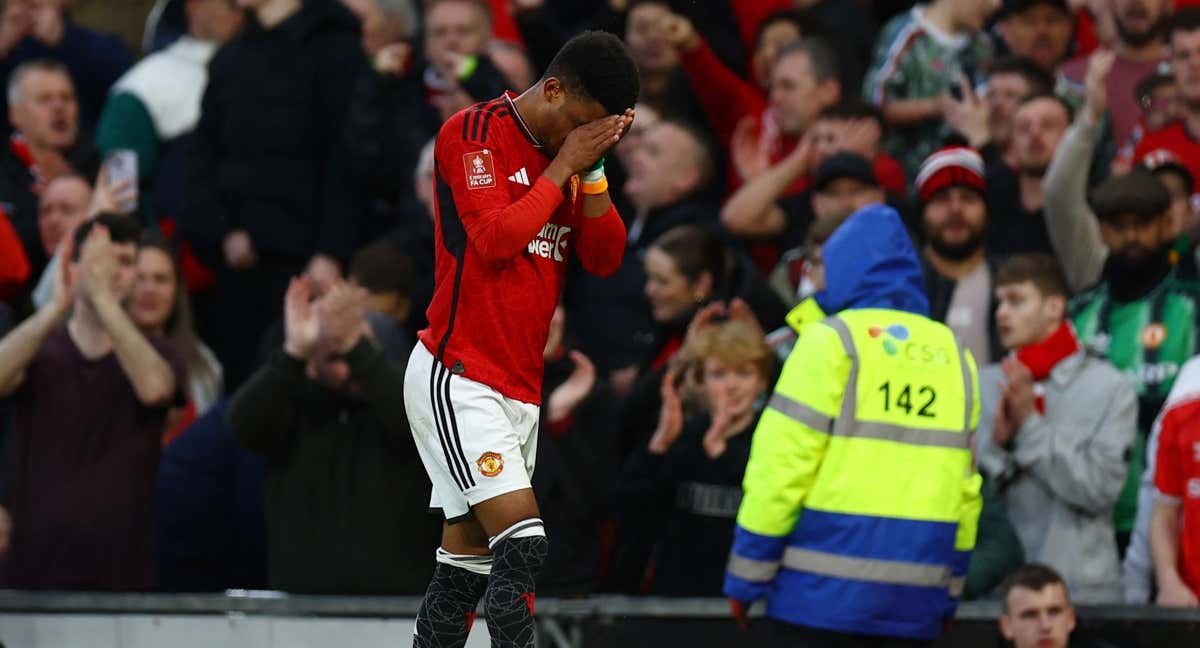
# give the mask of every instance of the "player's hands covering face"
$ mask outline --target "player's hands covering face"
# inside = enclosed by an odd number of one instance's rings
[[[557,156],[575,175],[590,168],[617,143],[631,125],[633,118],[633,110],[626,110],[625,114],[608,116],[579,126],[568,134]]]

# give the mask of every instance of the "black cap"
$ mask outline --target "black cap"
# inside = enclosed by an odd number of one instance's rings
[[[1004,0],[1001,11],[1001,17],[1006,17],[1020,13],[1032,7],[1040,4],[1049,5],[1059,9],[1064,13],[1068,15],[1073,14],[1068,4],[1067,0]]]
[[[1106,180],[1093,191],[1089,201],[1093,211],[1100,221],[1110,220],[1125,214],[1133,214],[1138,221],[1150,221],[1164,215],[1170,207],[1171,197],[1163,183],[1144,167],[1139,166],[1124,175],[1113,176]]]
[[[861,156],[846,152],[839,152],[829,157],[818,167],[814,180],[814,189],[821,192],[834,180],[845,178],[852,178],[872,186],[878,187],[879,183],[871,162]]]

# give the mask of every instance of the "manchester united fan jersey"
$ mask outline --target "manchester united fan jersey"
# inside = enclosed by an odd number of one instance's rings
[[[551,162],[519,114],[510,93],[456,113],[442,126],[435,144],[436,223],[435,290],[427,314],[430,325],[418,334],[425,347],[454,373],[489,386],[506,397],[540,405],[544,350],[551,318],[562,291],[569,255],[576,254],[585,270],[603,276],[616,272],[624,250],[625,228],[614,207],[595,219],[584,217],[577,176],[561,189],[541,174]]]

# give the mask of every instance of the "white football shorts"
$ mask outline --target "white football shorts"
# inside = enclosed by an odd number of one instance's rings
[[[404,401],[415,443],[432,485],[430,509],[439,509],[451,524],[466,518],[474,505],[504,494],[531,487],[530,481],[534,468],[540,411],[538,406],[508,398],[489,386],[453,373],[434,357],[419,340],[410,356],[405,376]]]

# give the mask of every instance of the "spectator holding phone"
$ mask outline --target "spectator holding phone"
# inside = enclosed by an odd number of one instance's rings
[[[132,151],[135,168],[119,180],[139,179],[143,189],[140,210],[145,217],[156,223],[162,215],[175,216],[179,211],[184,179],[183,139],[193,131],[199,119],[201,99],[207,82],[207,65],[220,45],[231,38],[242,26],[244,13],[228,0],[187,0],[183,3],[189,31],[167,47],[142,59],[117,80],[103,107],[96,130],[96,142],[102,154],[107,158],[117,151]]]

